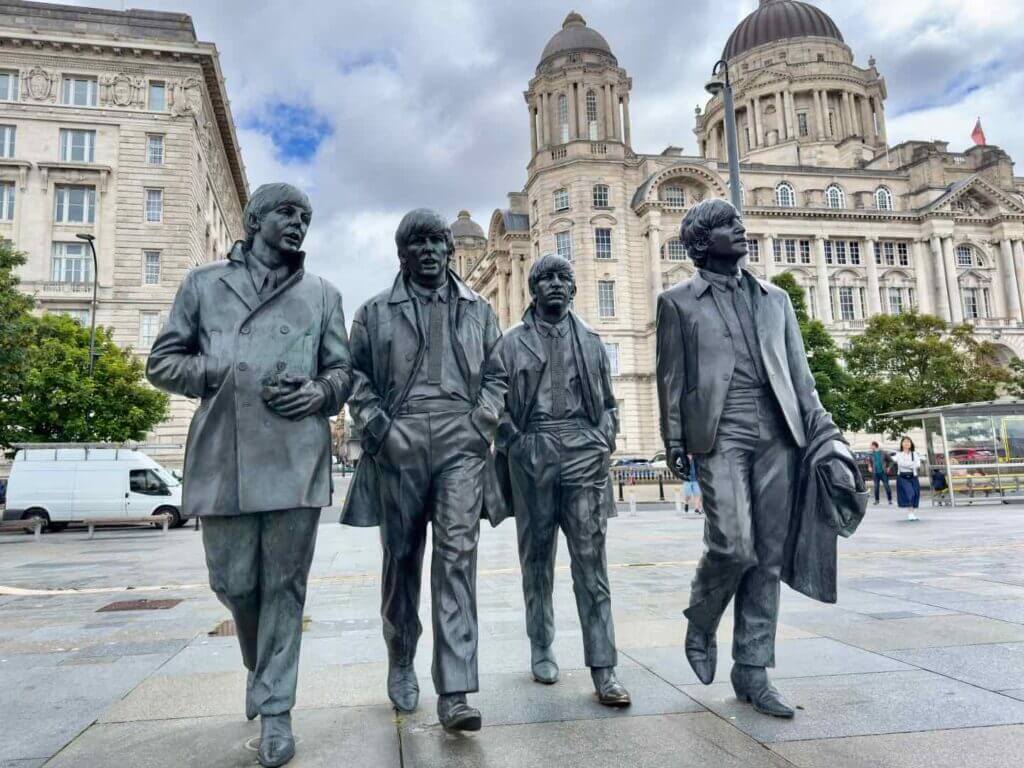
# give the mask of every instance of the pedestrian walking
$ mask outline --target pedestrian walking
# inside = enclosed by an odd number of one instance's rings
[[[915,511],[919,507],[920,499],[920,484],[918,473],[923,457],[917,453],[914,442],[907,436],[902,436],[900,444],[900,451],[890,455],[897,467],[897,502],[899,507],[909,509],[907,520],[918,520]]]
[[[880,503],[880,486],[884,487],[886,497],[889,505],[892,505],[892,494],[888,476],[885,465],[886,457],[880,447],[878,442],[872,442],[870,455],[873,481],[874,495],[874,500],[876,505]]]
[[[702,503],[702,497],[699,483],[697,477],[697,465],[696,458],[690,453],[690,471],[687,480],[683,483],[684,513],[689,513],[691,504],[695,514],[703,514]]]

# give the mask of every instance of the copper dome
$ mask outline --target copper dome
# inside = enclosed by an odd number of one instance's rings
[[[842,34],[833,20],[823,11],[809,3],[796,0],[760,0],[759,8],[742,20],[729,37],[722,55],[723,59],[730,60],[761,45],[794,38],[813,37],[831,38],[840,42],[844,41]]]
[[[540,66],[552,58],[563,53],[579,51],[593,51],[608,55],[614,60],[614,56],[608,43],[602,35],[593,29],[587,26],[585,19],[577,12],[573,11],[568,14],[563,23],[562,29],[553,36],[543,50],[541,55]]]

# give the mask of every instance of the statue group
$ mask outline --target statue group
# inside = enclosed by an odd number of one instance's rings
[[[194,269],[186,276],[147,362],[147,375],[154,386],[199,400],[186,445],[183,507],[201,519],[211,588],[233,615],[247,679],[245,715],[261,720],[260,765],[284,766],[296,753],[290,713],[295,703],[303,607],[321,509],[331,503],[329,419],[346,403],[362,434],[363,455],[343,507],[343,524],[379,527],[382,547],[381,613],[388,658],[387,694],[398,712],[415,711],[420,696],[414,662],[420,632],[419,600],[428,526],[431,530],[432,671],[439,723],[451,732],[480,730],[483,715],[466,698],[478,690],[476,576],[480,521],[515,517],[533,679],[548,686],[558,681],[552,596],[558,530],[565,534],[587,665],[601,705],[627,707],[631,697],[615,675],[617,659],[605,545],[608,519],[616,514],[608,470],[619,422],[608,357],[599,337],[571,308],[576,289],[572,263],[555,255],[538,258],[528,275],[532,302],[520,323],[502,334],[491,306],[452,271],[453,237],[445,219],[429,209],[413,210],[402,219],[395,236],[400,269],[391,286],[358,308],[348,334],[338,290],[305,270],[301,247],[313,214],[307,195],[285,183],[256,189],[244,211],[245,238],[226,259]],[[694,277],[661,294],[657,322],[657,372],[662,434],[671,471],[686,480],[694,463],[705,500],[705,550],[691,587],[684,652],[700,681],[710,685],[717,670],[716,629],[730,599],[735,603],[732,682],[736,695],[764,714],[792,718],[793,710],[770,683],[781,581],[819,600],[835,602],[836,535],[850,535],[863,515],[867,494],[852,456],[817,396],[793,310],[786,293],[739,268],[747,244],[740,215],[724,200],[705,200],[692,207],[682,223],[681,237],[698,269]]]

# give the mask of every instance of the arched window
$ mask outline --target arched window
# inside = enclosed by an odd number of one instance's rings
[[[776,204],[780,207],[790,208],[796,206],[796,196],[793,187],[787,182],[782,182],[776,186]]]
[[[609,196],[609,189],[608,185],[602,184],[598,184],[593,187],[593,207],[598,208],[606,208],[610,207]]]
[[[667,204],[680,207],[685,205],[685,195],[682,187],[674,186],[666,186],[661,188],[661,199]]]
[[[569,125],[568,100],[566,94],[562,94],[558,96],[557,109],[559,129],[560,143],[564,144],[569,141]]]
[[[676,238],[666,242],[663,247],[663,258],[670,261],[682,261],[686,259],[687,253],[680,239]]]
[[[875,195],[876,208],[881,211],[893,211],[893,199],[892,192],[886,187],[882,186],[876,190]]]
[[[833,184],[828,187],[825,194],[827,207],[831,209],[841,209],[845,207],[845,196],[842,189],[837,185]]]
[[[589,90],[586,95],[586,114],[588,129],[589,140],[594,141],[598,140],[598,110],[596,93],[592,90]]]

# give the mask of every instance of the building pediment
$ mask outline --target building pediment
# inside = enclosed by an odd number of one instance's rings
[[[923,213],[944,213],[959,217],[969,217],[990,219],[1002,216],[1024,216],[1024,206],[1013,195],[998,188],[979,175],[975,175],[953,185],[939,198],[923,209]]]
[[[748,80],[742,82],[738,95],[742,95],[749,91],[755,90],[761,86],[784,82],[788,82],[791,78],[788,72],[775,69],[767,69],[759,72]]]
[[[684,163],[661,170],[648,177],[636,190],[630,206],[637,212],[647,205],[662,206],[662,202],[659,198],[659,191],[662,185],[670,181],[676,181],[683,186],[692,188],[692,194],[685,199],[684,205],[689,206],[695,201],[710,197],[719,197],[728,199],[728,191],[724,179],[717,173],[701,165]]]

